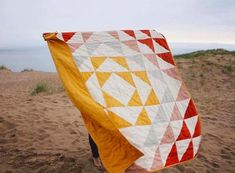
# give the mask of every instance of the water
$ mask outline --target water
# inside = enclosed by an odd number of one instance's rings
[[[56,70],[52,59],[48,49],[47,47],[35,47],[31,48],[27,48],[9,49],[0,49],[0,65],[4,65],[5,66],[13,71],[17,71],[17,72],[21,71],[25,69],[33,69],[38,71],[42,71],[55,72]],[[235,50],[235,43],[234,45],[230,44],[212,44],[190,43],[169,43],[169,45],[174,55],[179,54],[192,52],[193,51],[210,49],[219,48],[223,48],[229,50]]]
[[[56,70],[52,59],[49,51],[47,47],[35,47],[33,48],[26,48],[12,49],[8,49],[0,50],[0,65],[4,65],[5,66],[13,71],[21,71],[25,69],[32,69],[38,71],[42,71],[55,72]]]

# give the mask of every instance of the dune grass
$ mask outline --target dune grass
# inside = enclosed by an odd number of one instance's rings
[[[30,72],[35,70],[31,69],[25,68],[27,69],[24,69],[20,72]]]
[[[3,65],[1,65],[0,68],[0,70],[5,70],[12,71],[10,69]]]
[[[189,53],[184,54],[174,55],[175,58],[185,58],[187,59],[194,58],[202,56],[215,55],[235,55],[235,51],[230,51],[223,49],[210,49],[208,50],[202,50]]]
[[[38,82],[31,90],[30,95],[33,96],[38,95],[36,94],[44,93],[49,95],[52,94],[56,93],[63,92],[65,91],[62,85],[54,82],[52,81],[40,81],[42,82]]]
[[[40,83],[37,84],[32,91],[31,94],[33,96],[43,92],[48,92],[49,90],[49,88],[47,84],[45,83],[40,82]]]

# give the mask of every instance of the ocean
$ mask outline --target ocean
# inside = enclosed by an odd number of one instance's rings
[[[41,71],[54,72],[56,71],[54,64],[47,47],[39,46],[38,47],[24,48],[16,48],[12,49],[10,48],[0,49],[0,66],[3,65],[12,70],[13,71],[17,72],[21,71],[25,69],[32,69],[37,71]],[[199,50],[203,50],[221,48],[229,50],[235,50],[235,44],[213,44],[207,43],[209,44],[201,43],[169,43],[169,45],[173,54],[173,55],[187,53]]]

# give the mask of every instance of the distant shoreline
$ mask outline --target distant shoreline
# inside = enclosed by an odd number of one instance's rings
[[[38,48],[16,49],[0,49],[0,66],[3,65],[8,68],[15,72],[19,72],[26,69],[32,69],[36,71],[51,72],[56,72],[55,66],[52,59],[49,51],[47,47],[36,47]],[[206,53],[218,54],[218,53],[222,54],[226,54],[229,53],[234,54],[235,50],[234,51],[235,44],[233,48],[234,49],[221,49],[223,48],[217,49],[205,49],[207,48],[197,49],[193,47],[192,47],[186,43],[179,43],[185,48],[178,48],[172,44],[170,44],[173,56],[176,58],[184,56],[185,57],[190,57]],[[218,50],[222,50],[223,51],[218,51]]]

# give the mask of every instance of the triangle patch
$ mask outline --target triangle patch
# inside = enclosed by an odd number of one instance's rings
[[[131,124],[124,119],[114,113],[110,111],[108,111],[109,116],[112,121],[116,123],[114,124],[117,125],[117,128],[123,128],[132,126],[132,124]]]
[[[145,57],[157,67],[159,68],[159,66],[156,55],[154,54],[144,54]]]
[[[112,73],[108,72],[95,72],[96,75],[99,83],[100,85],[101,88],[108,79]]]
[[[125,58],[123,57],[112,57],[111,59],[123,67],[127,69],[129,69],[128,65]]]
[[[169,125],[166,130],[164,135],[161,141],[161,145],[164,144],[170,143],[174,143],[175,141],[173,131],[170,125]]]
[[[193,144],[191,139],[191,142],[190,142],[186,151],[183,155],[181,160],[179,161],[181,162],[192,159],[194,157],[193,148]]]
[[[151,121],[148,116],[145,109],[143,107],[143,109],[138,118],[135,125],[150,125],[151,123]]]
[[[151,85],[151,84],[145,71],[139,71],[135,72],[131,72],[133,73],[138,77],[150,85]]]
[[[93,33],[94,32],[82,32],[82,36],[85,43],[90,37]]]
[[[83,80],[86,82],[90,77],[93,73],[94,72],[82,72],[80,73],[81,75]]]
[[[191,98],[189,102],[189,103],[184,116],[185,119],[188,118],[198,115],[198,113],[194,104]]]
[[[135,34],[133,30],[121,30],[130,36],[134,38],[136,38]]]
[[[176,144],[174,144],[170,152],[166,161],[166,166],[172,165],[178,163],[179,162],[178,158],[177,147],[176,149]]]
[[[181,129],[181,131],[177,139],[177,141],[191,138],[191,135],[188,128],[187,127],[186,123],[183,121],[183,125]]]
[[[144,105],[147,106],[153,105],[157,105],[160,104],[160,103],[153,89],[151,89],[150,93]]]
[[[133,95],[128,104],[128,106],[139,106],[143,105],[141,101],[138,93],[136,89]]]
[[[62,36],[65,42],[66,42],[71,39],[76,32],[64,32],[66,33],[62,33]]]
[[[195,129],[193,136],[193,137],[197,137],[201,135],[201,130],[199,116],[197,122]]]
[[[185,153],[188,147],[191,140],[192,139],[185,139],[187,140],[176,141],[177,152],[179,161],[181,161],[183,156]]]
[[[106,59],[106,57],[92,57],[90,58],[94,68],[95,68],[95,71]]]
[[[163,166],[160,153],[159,149],[159,147],[156,151],[154,159],[152,165],[151,170],[153,170],[154,172],[154,170],[162,168]]]
[[[175,65],[173,58],[170,52],[166,52],[168,53],[158,53],[157,55],[165,61],[173,65]]]
[[[152,51],[153,52],[154,52],[154,48],[153,43],[151,38],[147,38],[149,39],[145,39],[137,40],[141,43],[144,44],[149,47]]]
[[[182,120],[183,119],[176,104],[175,105],[173,109],[172,115],[171,116],[171,120],[170,118],[171,121]]]
[[[103,92],[102,90],[103,94],[107,107],[118,107],[125,106],[123,104],[116,99],[114,98],[104,91]]]
[[[181,86],[176,100],[179,101],[184,100],[189,98],[189,94],[187,92],[185,87],[183,83],[182,84]]]

